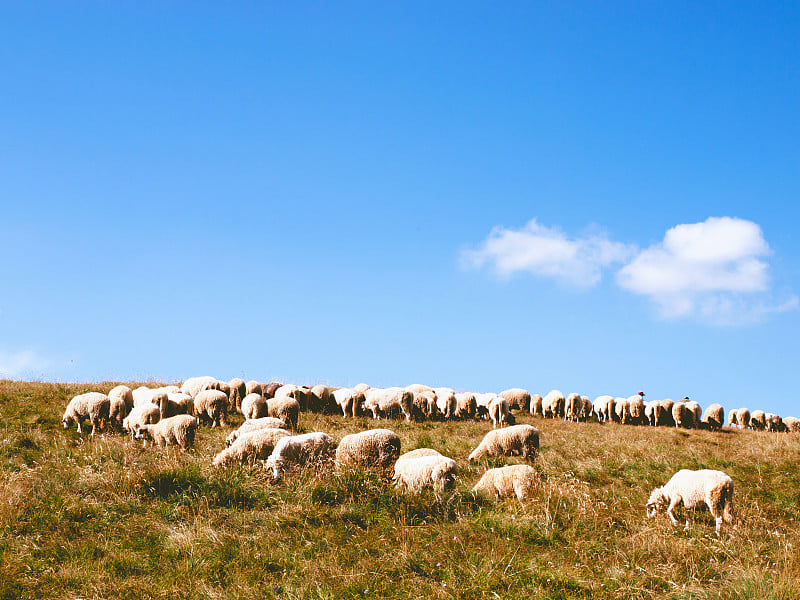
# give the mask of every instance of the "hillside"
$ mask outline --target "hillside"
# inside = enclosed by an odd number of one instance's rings
[[[794,550],[800,546],[800,435],[728,430],[718,433],[591,423],[575,424],[517,414],[518,422],[534,424],[541,432],[541,453],[535,465],[543,478],[534,502],[490,502],[468,491],[487,467],[516,462],[516,458],[469,465],[465,458],[492,426],[484,422],[411,423],[379,421],[399,433],[404,450],[430,446],[458,461],[459,477],[454,492],[404,497],[372,473],[356,471],[337,476],[327,472],[305,471],[283,483],[273,485],[261,467],[214,470],[209,466],[231,428],[201,428],[193,451],[145,449],[120,434],[106,433],[94,437],[61,429],[60,416],[72,395],[91,390],[107,392],[112,384],[70,385],[0,381],[0,600],[15,598],[534,598],[664,599],[669,598],[800,599],[800,562]],[[715,537],[709,513],[698,513],[690,530],[673,529],[665,515],[647,520],[644,509],[649,492],[681,468],[716,468],[735,479],[738,525]],[[377,426],[373,419],[301,414],[301,431],[324,431],[335,437]]]

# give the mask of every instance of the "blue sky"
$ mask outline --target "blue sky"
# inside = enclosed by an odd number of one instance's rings
[[[420,382],[486,392],[519,385],[543,394],[553,387],[568,392],[679,398],[799,414],[792,391],[800,363],[800,242],[800,7],[790,3],[503,3],[126,3],[3,3],[0,54],[4,91],[0,96],[0,377],[62,381],[149,378],[175,380],[202,374],[307,383],[397,385]]]

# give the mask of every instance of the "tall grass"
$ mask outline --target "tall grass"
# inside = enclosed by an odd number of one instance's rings
[[[368,470],[303,470],[275,485],[260,466],[213,470],[210,459],[222,448],[229,429],[200,429],[193,451],[146,449],[119,434],[82,435],[61,429],[60,415],[72,395],[93,389],[107,391],[114,384],[68,385],[0,381],[0,598],[493,598],[800,599],[797,525],[800,520],[800,439],[793,435],[730,431],[717,433],[598,424],[575,424],[517,416],[541,429],[541,455],[535,466],[542,478],[533,502],[492,502],[469,491],[486,468],[507,462],[495,459],[472,465],[465,458],[490,427],[484,422],[388,423],[401,437],[404,451],[428,445],[456,459],[460,470],[456,489],[445,493],[397,494],[388,480]],[[646,519],[643,508],[649,492],[679,468],[721,468],[735,479],[738,525],[717,539],[708,513],[697,513],[689,529],[672,529],[666,517]],[[377,425],[370,419],[303,414],[301,429],[326,431],[335,437]]]

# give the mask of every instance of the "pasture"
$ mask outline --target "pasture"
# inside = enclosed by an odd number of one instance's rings
[[[71,396],[87,391],[107,392],[114,384],[59,384],[0,381],[0,600],[15,598],[178,598],[285,599],[371,598],[800,599],[800,531],[800,435],[732,430],[717,432],[546,420],[517,412],[517,422],[533,424],[541,433],[540,455],[534,466],[542,477],[534,500],[524,504],[512,499],[494,503],[469,491],[487,467],[520,462],[515,457],[468,464],[466,457],[492,425],[484,421],[410,423],[305,413],[300,418],[299,431],[324,431],[338,440],[349,433],[380,426],[392,428],[402,439],[402,451],[429,446],[458,461],[459,474],[454,491],[407,496],[396,493],[391,483],[368,471],[305,470],[274,485],[260,466],[213,470],[211,462],[232,427],[199,429],[194,450],[146,448],[122,434],[106,432],[95,437],[61,429],[60,417]],[[717,540],[709,513],[698,512],[690,529],[672,528],[666,515],[646,519],[644,506],[651,490],[682,468],[723,470],[734,479],[737,527],[725,527]],[[239,415],[229,418],[234,427],[243,420]]]

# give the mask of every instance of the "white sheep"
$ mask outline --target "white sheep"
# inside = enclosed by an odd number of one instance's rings
[[[350,388],[341,388],[333,391],[331,394],[335,402],[341,409],[345,417],[349,416],[356,417],[364,402],[365,398],[364,393],[356,391]]]
[[[295,467],[303,467],[311,465],[321,466],[333,461],[336,445],[335,439],[323,432],[314,432],[303,434],[283,437],[279,439],[270,455],[264,463],[265,470],[271,469],[274,481],[279,479],[282,472]]]
[[[766,414],[761,410],[754,410],[751,414],[749,425],[751,429],[763,431],[766,427]]]
[[[644,411],[644,397],[645,393],[640,390],[637,394],[627,398],[628,408],[630,415],[630,422],[637,425],[643,424],[646,421]]]
[[[202,423],[211,422],[211,428],[222,425],[226,425],[228,398],[226,394],[220,390],[210,389],[205,389],[194,395],[194,413]]]
[[[138,427],[145,425],[157,423],[160,419],[161,415],[159,407],[151,403],[135,406],[125,418],[122,425],[124,431],[130,432],[132,440]]]
[[[250,380],[245,383],[245,396],[254,393],[261,395],[263,395],[263,388],[262,384],[255,380]]]
[[[800,419],[792,416],[788,416],[783,419],[783,423],[786,431],[792,433],[796,433],[800,432]]]
[[[169,393],[161,389],[153,390],[152,400],[159,408],[162,419],[181,414],[187,414],[192,415],[194,411],[194,399],[187,394],[176,392]]]
[[[219,389],[219,382],[216,378],[209,376],[201,376],[199,377],[193,377],[185,380],[181,386],[180,391],[193,397],[194,398],[202,391],[212,389]]]
[[[520,388],[510,388],[499,393],[498,395],[506,399],[510,410],[522,410],[528,412],[532,395],[527,390]]]
[[[594,412],[599,422],[604,423],[612,420],[615,413],[614,398],[609,395],[601,395],[596,398],[594,402]]]
[[[267,399],[267,416],[280,419],[290,425],[293,430],[297,430],[300,409],[298,401],[293,398],[284,396]]]
[[[579,416],[579,420],[583,422],[587,422],[590,420],[593,413],[593,405],[590,399],[586,396],[581,396],[582,406]]]
[[[468,392],[455,393],[456,403],[457,403],[456,412],[456,418],[463,419],[473,419],[477,412],[477,405],[474,393]]]
[[[226,446],[230,446],[242,435],[261,429],[271,428],[276,429],[287,429],[290,427],[283,420],[272,417],[263,417],[261,418],[247,420],[237,429],[231,432],[226,439]]]
[[[663,407],[660,400],[653,400],[645,403],[645,410],[644,412],[646,420],[651,426],[657,426],[662,419]]]
[[[710,430],[717,431],[722,428],[724,421],[724,408],[719,404],[715,403],[708,406],[703,413],[701,419],[701,423]]]
[[[229,402],[229,412],[237,411],[241,410],[241,402],[247,394],[246,382],[239,378],[233,378],[227,383],[230,389]]]
[[[393,480],[398,489],[410,493],[420,493],[426,486],[440,492],[450,488],[454,485],[457,474],[457,465],[455,461],[438,453],[434,455],[418,456],[420,455],[410,456],[406,453],[395,462]]]
[[[687,408],[691,411],[693,415],[693,419],[694,427],[699,427],[701,422],[702,414],[702,410],[699,404],[695,401],[689,400],[688,398],[684,398]]]
[[[125,385],[117,385],[109,391],[108,396],[111,399],[117,398],[123,400],[127,408],[126,414],[133,408],[134,404],[132,389]]]
[[[672,413],[673,420],[676,428],[690,428],[694,427],[694,413],[688,406],[688,402],[678,401],[673,404]]]
[[[666,511],[673,525],[677,525],[678,521],[673,512],[676,507],[683,503],[685,514],[685,529],[689,527],[689,510],[695,510],[706,506],[714,517],[716,534],[719,536],[723,520],[729,524],[733,522],[733,502],[734,484],[732,479],[722,471],[704,469],[695,471],[683,469],[675,474],[664,486],[653,490],[646,505],[647,517],[653,517],[661,511]]]
[[[669,399],[665,399],[658,401],[661,405],[662,409],[661,419],[659,421],[658,425],[661,425],[670,427],[675,425],[673,417],[673,408],[674,404],[673,400]]]
[[[509,409],[506,399],[500,396],[496,396],[488,405],[489,414],[493,424],[493,428],[497,428],[498,424],[501,428],[507,425],[515,423],[515,420]]]
[[[784,426],[782,418],[778,415],[771,413],[766,413],[765,416],[766,427],[768,431],[773,432],[779,432],[784,431]]]
[[[153,395],[155,390],[151,388],[144,386],[140,386],[132,391],[133,403],[133,407],[135,407],[149,404],[153,404]]]
[[[438,387],[433,389],[438,410],[442,413],[443,417],[448,420],[455,418],[458,407],[458,402],[454,390],[450,388]]]
[[[71,424],[77,423],[77,432],[82,434],[82,423],[85,419],[89,419],[92,425],[92,430],[91,435],[93,436],[97,428],[109,421],[110,409],[110,399],[106,395],[99,392],[89,392],[73,397],[68,404],[62,417],[62,424],[64,429],[69,428]]]
[[[565,398],[565,411],[564,420],[574,422],[579,420],[579,415],[582,410],[582,402],[580,394],[572,392]]]
[[[130,408],[124,399],[118,396],[113,397],[109,396],[109,421],[112,428],[121,431],[124,419],[130,411]]]
[[[470,454],[468,458],[471,463],[487,456],[509,456],[518,455],[525,459],[532,461],[537,457],[539,446],[539,431],[531,425],[521,424],[490,431],[486,434],[480,443]]]
[[[368,391],[372,387],[365,383],[360,383],[356,385],[352,388],[357,392],[366,393],[367,389]]]
[[[406,385],[405,389],[414,393],[419,393],[432,392],[433,388],[429,386],[422,384],[411,384],[407,386]]]
[[[410,392],[413,397],[413,411],[420,419],[433,420],[443,418],[443,417],[436,403],[435,394]]]
[[[212,461],[213,466],[221,467],[233,464],[252,464],[257,460],[266,460],[271,454],[278,441],[283,437],[291,435],[289,431],[282,429],[266,428],[249,432],[238,437],[235,442],[217,454]]]
[[[748,428],[750,423],[750,411],[745,407],[740,408],[729,411],[728,426],[731,427],[736,426],[742,429]]]
[[[241,402],[241,411],[246,421],[247,420],[256,419],[268,416],[268,409],[267,400],[265,400],[261,394],[252,393],[246,395]]]
[[[528,465],[510,465],[503,467],[488,469],[472,489],[476,493],[490,496],[496,499],[515,497],[521,501],[531,498],[539,480],[538,474],[534,468]]]
[[[395,411],[401,413],[405,418],[407,422],[411,422],[414,402],[414,397],[413,392],[397,387],[383,388],[371,388],[364,392],[364,409],[372,412],[373,418],[378,419]]]
[[[475,393],[476,407],[476,416],[480,418],[489,419],[489,405],[496,396],[494,393]]]
[[[313,397],[313,401],[310,409],[316,412],[328,412],[331,407],[330,397],[331,389],[324,385],[319,384],[312,387],[310,391]]]
[[[615,421],[625,425],[631,421],[630,412],[630,407],[628,398],[618,397],[614,399]]]
[[[197,419],[192,415],[181,414],[159,420],[156,424],[137,425],[134,438],[143,440],[143,448],[147,445],[148,440],[158,447],[173,445],[180,446],[184,451],[189,449],[193,446],[197,428],[199,424]]]
[[[541,395],[537,394],[532,394],[529,406],[529,411],[531,415],[544,417],[543,403],[543,399]]]
[[[543,399],[543,409],[544,417],[549,418],[563,418],[565,415],[565,402],[566,400],[562,392],[558,390],[551,390]]]
[[[347,466],[354,465],[376,468],[385,471],[391,467],[400,455],[401,442],[399,436],[394,432],[388,429],[372,429],[344,436],[337,447],[335,458],[337,469]]]

